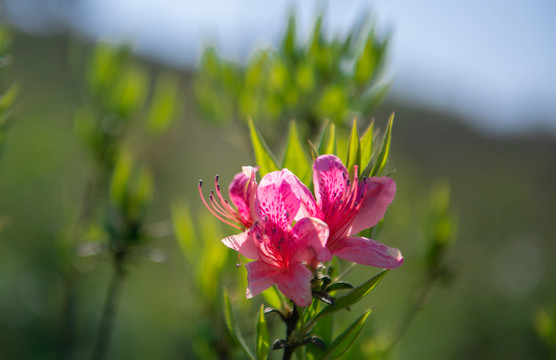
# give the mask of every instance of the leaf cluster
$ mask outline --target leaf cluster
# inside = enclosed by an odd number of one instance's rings
[[[384,270],[356,288],[344,282],[331,282],[323,281],[325,277],[318,280],[321,290],[313,293],[314,298],[313,302],[309,307],[301,309],[295,306],[285,306],[279,309],[265,309],[261,307],[257,322],[256,351],[252,350],[244,339],[236,320],[229,296],[225,292],[224,303],[224,310],[227,328],[233,338],[240,346],[249,359],[267,359],[270,349],[275,350],[284,349],[284,357],[291,356],[295,352],[298,359],[336,359],[345,353],[357,338],[361,332],[372,310],[367,310],[343,331],[335,337],[332,336],[332,314],[342,310],[347,310],[360,301],[373,290],[386,274],[388,270]],[[265,315],[274,313],[278,314],[287,327],[287,338],[275,340],[271,347]],[[340,290],[351,289],[346,295],[335,298],[328,294]]]
[[[309,186],[311,182],[313,161],[320,155],[329,154],[334,154],[342,157],[350,173],[353,174],[353,169],[357,166],[359,176],[368,177],[381,175],[388,161],[390,150],[394,113],[389,119],[380,144],[378,140],[378,135],[374,127],[374,121],[369,124],[361,136],[359,133],[357,119],[353,120],[352,128],[348,141],[340,139],[343,143],[348,143],[345,154],[338,154],[336,127],[334,123],[328,123],[323,126],[317,143],[313,144],[309,139],[306,146],[300,140],[301,136],[296,123],[291,120],[283,158],[281,162],[279,162],[250,118],[248,122],[251,140],[256,163],[259,167],[259,174],[263,176],[268,173],[283,168],[287,168],[296,174],[301,181]]]
[[[320,127],[325,118],[337,124],[345,123],[350,114],[365,117],[380,103],[391,85],[381,80],[388,46],[388,39],[377,36],[374,27],[369,25],[368,17],[362,17],[347,35],[329,39],[324,35],[322,15],[315,20],[311,38],[305,43],[301,43],[297,34],[296,17],[291,15],[279,49],[263,49],[252,55],[245,66],[220,58],[215,49],[211,48],[206,49],[201,60],[195,83],[195,95],[200,111],[206,119],[216,123],[229,122],[233,117],[242,119],[246,117],[256,118],[260,125],[283,126],[292,118],[303,119],[302,134],[310,132]]]

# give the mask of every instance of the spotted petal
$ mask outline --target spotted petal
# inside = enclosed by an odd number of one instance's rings
[[[341,198],[345,190],[348,174],[347,170],[338,157],[334,155],[321,155],[315,161],[313,167],[313,179],[315,195],[318,206],[325,212],[332,206],[334,205],[335,200]]]
[[[273,172],[266,175],[262,178],[257,190],[257,194],[255,200],[255,210],[256,216],[260,219],[264,219],[284,229],[289,227],[298,211],[300,206],[300,201],[296,196],[288,182],[291,172],[287,170]]]

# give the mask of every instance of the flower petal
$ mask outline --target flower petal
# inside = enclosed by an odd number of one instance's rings
[[[312,194],[305,184],[302,183],[297,176],[287,169],[282,169],[283,176],[283,180],[287,182],[290,186],[291,190],[300,201],[300,207],[295,217],[296,221],[305,217],[316,217],[319,210],[317,206],[314,198]]]
[[[336,240],[331,250],[333,254],[343,259],[364,265],[373,266],[386,269],[393,269],[399,267],[403,262],[403,257],[398,249],[389,247],[377,241],[361,237],[347,237]]]
[[[365,185],[361,187],[361,191],[363,191],[364,195],[361,206],[352,223],[347,233],[348,236],[356,234],[363,230],[374,226],[383,218],[388,206],[390,205],[394,198],[396,190],[396,184],[391,178],[385,177],[372,177],[366,181]]]
[[[233,203],[237,208],[239,213],[242,218],[247,220],[251,218],[250,209],[250,191],[253,187],[252,180],[251,176],[246,174],[245,171],[235,175],[229,187],[229,192],[230,198]]]
[[[285,170],[272,172],[266,175],[262,178],[257,190],[257,194],[255,200],[255,213],[258,218],[265,221],[269,221],[283,229],[288,229],[298,211],[300,206],[300,202],[293,191],[287,179],[291,173],[288,169]]]
[[[347,170],[338,157],[334,155],[321,155],[315,161],[313,167],[313,179],[315,195],[318,206],[325,212],[334,205],[335,201],[343,195],[346,185],[346,180],[349,176]]]
[[[311,271],[301,264],[296,264],[289,269],[291,271],[280,274],[277,278],[277,286],[281,293],[285,295],[288,298],[292,300],[299,306],[304,307],[310,305],[312,301],[311,286],[311,281],[312,275]]]
[[[242,255],[248,258],[253,259],[258,259],[258,248],[255,242],[251,236],[249,236],[249,231],[246,231],[240,234],[230,236],[223,239],[222,242],[228,247],[237,251]]]
[[[248,284],[246,292],[246,297],[251,298],[259,294],[273,285],[277,282],[277,278],[284,273],[279,269],[275,267],[268,265],[261,261],[257,260],[246,264],[246,268],[248,272]]]
[[[329,232],[327,224],[320,220],[315,218],[303,218],[295,224],[292,230],[297,237],[294,244],[298,249],[295,253],[293,261],[299,263],[316,258],[318,261],[323,262],[328,261],[332,259],[332,255],[326,246],[328,240]]]

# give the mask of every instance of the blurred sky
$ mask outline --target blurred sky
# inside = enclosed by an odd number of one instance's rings
[[[199,1],[165,0],[2,0],[2,16],[22,30],[36,34],[47,34],[59,31],[73,30],[95,39],[102,38],[117,41],[131,41],[139,54],[180,67],[195,65],[204,45],[215,45],[225,57],[244,61],[255,47],[277,44],[285,28],[288,16],[293,8],[298,15],[299,32],[305,39],[310,35],[312,22],[320,9],[325,9],[325,30],[331,35],[346,31],[365,11],[371,11],[379,30],[393,30],[389,77],[395,79],[392,93],[409,100],[463,113],[477,126],[496,133],[544,127],[556,132],[556,0],[454,0],[450,1],[434,0],[380,0],[370,1],[358,0],[316,1],[205,0]]]

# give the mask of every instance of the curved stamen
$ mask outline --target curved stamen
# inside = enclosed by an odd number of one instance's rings
[[[198,186],[199,193],[203,203],[208,210],[218,219],[223,222],[233,227],[241,230],[242,228],[246,227],[244,222],[236,211],[226,202],[227,207],[223,203],[218,203],[214,197],[214,193],[212,190],[209,196],[209,202],[207,202],[203,194],[202,189],[202,180],[200,180]],[[220,194],[219,201],[224,202],[225,201]],[[220,193],[218,190],[218,195]]]

